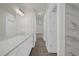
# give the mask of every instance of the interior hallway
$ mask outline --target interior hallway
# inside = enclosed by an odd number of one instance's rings
[[[28,55],[33,56],[56,56],[57,50],[57,5],[59,4],[54,3],[56,4],[52,3],[51,4],[49,3],[30,3],[32,4],[28,3],[19,3],[21,4],[13,3],[14,4],[2,3],[4,4],[0,4],[0,16],[1,14],[0,19],[0,41],[1,39],[0,44],[0,56],[30,56]],[[36,33],[40,33],[41,34],[38,34]],[[45,35],[43,37],[43,34]],[[42,35],[41,33],[42,33],[43,33]],[[49,52],[51,53],[48,53]]]
[[[43,39],[42,34],[37,34],[37,38],[36,36],[37,39],[35,47],[33,48],[30,54],[30,56],[57,56],[57,54],[55,53],[48,53],[47,49],[45,45],[45,43]]]

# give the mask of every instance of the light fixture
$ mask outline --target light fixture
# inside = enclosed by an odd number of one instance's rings
[[[24,16],[24,12],[20,9],[16,9],[16,13],[21,16]]]

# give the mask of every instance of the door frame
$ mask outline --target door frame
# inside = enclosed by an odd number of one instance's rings
[[[65,3],[58,3],[57,6],[57,55],[60,56],[65,56]]]

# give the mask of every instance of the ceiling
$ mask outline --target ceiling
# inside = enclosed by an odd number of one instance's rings
[[[34,10],[37,16],[39,15],[39,16],[41,15],[39,14],[44,15],[45,12],[47,7],[48,7],[48,3],[3,3],[1,4],[0,2],[0,7],[1,7],[14,13],[13,10],[13,8],[20,8],[24,11],[26,11],[28,7],[29,10],[29,8]]]
[[[66,3],[66,7],[69,6],[70,6],[75,9],[77,8],[79,11],[79,3]]]
[[[34,10],[37,15],[40,13],[42,13],[42,16],[44,14],[48,5],[48,3],[23,3],[22,5],[26,8],[30,8]]]

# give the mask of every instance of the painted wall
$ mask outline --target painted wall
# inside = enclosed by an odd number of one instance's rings
[[[0,19],[1,23],[0,24],[0,36],[2,37],[3,36],[7,36],[5,37],[9,36],[8,37],[20,34],[21,33],[27,33],[25,34],[32,33],[32,34],[36,33],[36,27],[35,29],[36,25],[36,16],[33,10],[31,9],[27,9],[27,11],[25,11],[25,15],[24,16],[20,16],[17,14],[15,13],[17,12],[13,13],[14,11],[9,12],[9,11],[3,8],[0,8],[0,15],[1,13]],[[11,14],[11,12],[12,12],[12,13]],[[8,20],[7,21],[7,19],[8,19]]]
[[[39,15],[37,16],[36,17],[36,32],[39,33],[43,33],[44,29],[44,17]]]
[[[16,34],[16,23],[15,16],[8,12],[2,9],[0,9],[0,13],[1,15],[0,19],[1,23],[0,24],[1,26],[0,27],[1,31],[0,32],[1,36],[0,34],[1,37],[6,36],[12,36]]]
[[[0,19],[0,36],[1,38],[4,34],[5,36],[5,22],[3,16],[2,10],[0,10],[0,16],[1,14]]]

